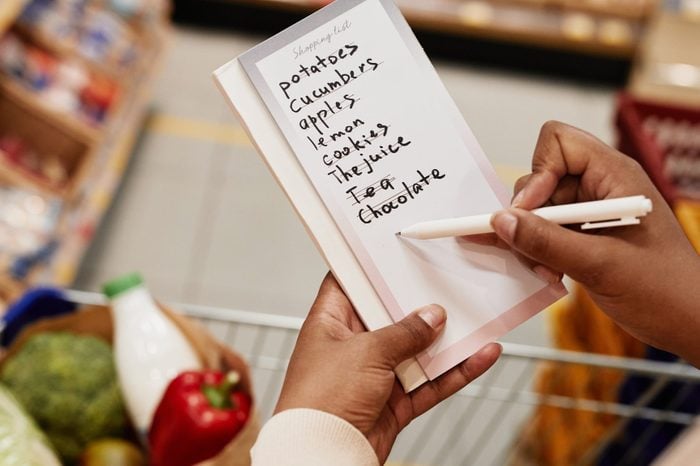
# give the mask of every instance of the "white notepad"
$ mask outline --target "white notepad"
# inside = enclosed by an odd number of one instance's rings
[[[270,169],[280,183],[367,327],[372,330],[398,320],[423,304],[439,303],[448,310],[448,323],[441,338],[415,361],[406,362],[397,372],[407,390],[444,373],[490,341],[495,340],[565,294],[563,285],[549,285],[519,263],[513,255],[497,248],[475,245],[456,238],[420,241],[396,237],[395,232],[418,221],[487,213],[505,207],[509,197],[397,7],[389,0],[338,0],[216,70],[216,81],[233,106]]]

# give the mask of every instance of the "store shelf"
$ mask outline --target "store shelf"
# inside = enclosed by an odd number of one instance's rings
[[[62,119],[48,118],[45,110],[36,107],[22,95],[18,96],[4,83],[0,83],[0,135],[10,147],[14,147],[12,157],[5,153],[0,153],[0,178],[6,185],[17,186],[44,194],[68,199],[83,179],[85,166],[91,162],[92,149],[99,140],[84,137],[68,124],[66,118]]]
[[[68,41],[61,43],[27,25],[15,24],[9,27],[20,40],[44,51],[62,61],[74,61],[91,73],[119,83],[119,95],[110,107],[105,121],[97,126],[80,115],[59,111],[46,103],[39,92],[35,92],[10,74],[0,74],[0,129],[6,137],[19,139],[29,152],[26,160],[18,148],[15,160],[0,153],[0,182],[8,186],[43,195],[56,201],[61,209],[53,228],[40,247],[25,255],[0,257],[0,300],[7,302],[18,296],[28,287],[38,284],[66,285],[72,281],[87,249],[120,183],[146,115],[152,87],[166,47],[168,35],[167,19],[165,15],[159,18],[149,17],[147,25],[124,24],[126,35],[137,48],[138,58],[123,68],[99,63],[81,55],[79,48]],[[60,160],[68,175],[66,182],[52,186],[49,180],[54,172],[40,163],[34,171],[34,160],[46,161],[49,157]],[[0,0],[2,12],[8,0]]]
[[[72,206],[70,213],[65,216],[63,224],[59,228],[59,245],[50,264],[40,270],[30,281],[40,283],[50,283],[61,286],[68,286],[73,282],[84,255],[121,181],[124,172],[132,155],[133,149],[148,112],[148,105],[155,78],[161,65],[167,42],[167,33],[163,31],[155,36],[155,47],[150,57],[145,61],[149,65],[138,73],[143,79],[133,93],[128,104],[122,107],[115,119],[114,132],[105,143],[88,177],[90,181],[84,190],[84,195],[79,204]]]
[[[47,105],[38,95],[24,88],[21,84],[14,82],[12,78],[7,76],[0,76],[0,92],[8,96],[21,105],[33,112],[41,112],[43,117],[51,124],[63,130],[72,135],[77,139],[87,144],[94,144],[100,141],[102,134],[97,128],[91,126],[77,116],[56,110]]]
[[[647,20],[656,8],[657,0],[488,0],[396,0],[406,18],[415,29],[435,33],[512,43],[616,59],[629,59],[633,56]],[[217,0],[217,5],[227,4],[298,14],[308,13],[325,5],[329,1],[299,0]],[[188,0],[178,0],[178,4],[187,5]]]
[[[0,35],[2,35],[14,22],[21,12],[27,0],[2,0],[0,3]]]
[[[67,58],[78,61],[92,71],[110,78],[117,79],[123,78],[125,74],[123,70],[99,61],[88,58],[78,51],[77,47],[64,40],[57,39],[46,34],[36,29],[18,23],[12,29],[18,33],[23,38],[58,57],[63,58]]]
[[[45,182],[39,177],[13,165],[7,161],[7,155],[0,151],[0,181],[4,184],[8,184],[38,191],[43,194],[60,196],[64,191],[60,188],[51,186]]]
[[[637,24],[620,18],[612,20],[576,12],[568,12],[560,8],[533,8],[526,4],[493,2],[490,10],[470,9],[464,5],[471,3],[451,1],[442,3],[442,8],[437,9],[412,1],[399,2],[409,23],[416,28],[430,31],[495,40],[505,42],[512,42],[546,48],[617,58],[628,58],[633,56],[641,30]],[[628,33],[620,35],[616,42],[601,35],[601,30],[606,21],[616,21]]]
[[[309,12],[320,8],[330,2],[295,0],[225,0],[231,3],[235,3],[244,4],[266,8],[286,10],[293,12]]]

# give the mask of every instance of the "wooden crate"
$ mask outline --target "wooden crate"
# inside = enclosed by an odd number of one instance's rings
[[[72,197],[83,180],[92,157],[96,140],[93,134],[77,130],[68,122],[70,115],[48,115],[38,109],[30,99],[26,99],[23,93],[17,93],[4,85],[0,85],[0,134],[7,134],[19,137],[27,143],[40,159],[44,157],[55,157],[67,175],[65,182],[60,185],[53,184],[48,180],[28,170],[11,163],[5,156],[0,159],[0,179],[9,184],[37,190],[41,192],[66,198]]]

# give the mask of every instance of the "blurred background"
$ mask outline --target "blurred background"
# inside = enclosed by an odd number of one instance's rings
[[[326,3],[307,0],[78,0],[0,0],[0,300],[6,309],[37,285],[82,290],[72,299],[94,301],[103,282],[128,271],[141,271],[152,293],[166,302],[185,303],[181,308],[205,322],[214,334],[250,358],[264,419],[269,414],[296,331],[328,268],[211,79],[211,71]],[[502,181],[509,186],[526,173],[541,124],[553,118],[580,127],[640,161],[673,208],[695,246],[700,243],[700,0],[397,0]],[[464,412],[445,423],[436,414],[413,427],[393,457],[405,464],[649,464],[694,418],[700,407],[697,375],[669,356],[639,344],[605,318],[573,283],[572,296],[510,333],[502,369],[454,405]],[[464,420],[477,416],[492,420],[473,427]],[[619,359],[595,359],[599,353]]]

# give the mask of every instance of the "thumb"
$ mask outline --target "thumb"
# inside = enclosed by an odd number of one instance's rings
[[[372,338],[382,359],[393,367],[425,350],[433,343],[444,327],[446,320],[446,311],[438,305],[429,305],[418,310],[396,323],[370,333],[370,338]]]
[[[589,271],[596,270],[602,266],[601,257],[596,251],[605,250],[605,242],[611,240],[603,236],[576,232],[544,219],[525,210],[513,208],[505,211],[496,213],[491,220],[492,225],[497,235],[517,252],[558,272],[564,273],[575,279],[587,276]]]

